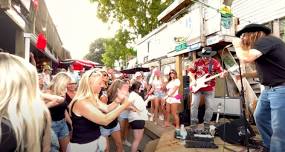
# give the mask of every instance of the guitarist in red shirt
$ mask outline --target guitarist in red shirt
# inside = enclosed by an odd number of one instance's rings
[[[200,79],[205,80],[203,79],[207,77],[204,75],[208,75],[210,76],[217,73],[221,73],[218,75],[223,78],[225,73],[224,73],[220,63],[215,59],[211,57],[217,54],[214,50],[213,52],[210,47],[204,47],[201,52],[198,52],[198,56],[202,56],[201,57],[194,61],[192,66],[190,66],[189,70],[189,74],[191,81],[189,82],[191,82],[190,86],[192,86],[192,93],[191,114],[191,125],[196,125],[198,122],[198,109],[200,101],[200,96],[203,95],[205,96],[205,103],[206,109],[204,117],[204,126],[209,126],[209,122],[211,121],[214,109],[212,101],[214,97],[214,89],[216,84],[216,80],[212,79],[206,82],[201,86],[199,86],[200,84],[198,80]],[[199,89],[195,90],[195,87]]]

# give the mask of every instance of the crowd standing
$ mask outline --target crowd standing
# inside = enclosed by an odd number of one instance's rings
[[[179,119],[177,115],[177,105],[181,100],[174,97],[178,95],[178,90],[180,83],[173,69],[169,74],[169,81],[158,69],[150,72],[152,76],[146,80],[146,75],[139,71],[132,75],[122,74],[116,77],[113,70],[101,69],[94,68],[86,71],[80,75],[70,68],[61,70],[57,73],[48,65],[44,65],[41,73],[38,73],[34,63],[32,64],[17,56],[6,53],[0,53],[0,66],[1,72],[6,73],[0,75],[0,88],[1,134],[0,150],[4,152],[7,151],[23,151],[36,152],[40,151],[53,152],[106,151],[111,151],[109,141],[110,137],[114,140],[116,152],[124,152],[124,145],[129,146],[132,152],[140,151],[138,147],[142,140],[144,133],[145,122],[154,116],[157,125],[158,119],[165,120],[165,126],[169,127],[169,114],[174,116],[176,128],[179,128]],[[147,109],[149,101],[152,104],[150,113]],[[130,132],[133,137],[128,140]]]

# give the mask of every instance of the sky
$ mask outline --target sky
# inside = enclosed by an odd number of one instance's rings
[[[96,17],[97,6],[93,3],[90,3],[89,0],[45,0],[46,3],[53,21],[57,28],[60,37],[63,43],[63,47],[70,51],[72,59],[81,59],[87,54],[89,49],[89,45],[95,40],[100,37],[107,38],[112,37],[116,31],[116,26],[110,26],[104,23]]]

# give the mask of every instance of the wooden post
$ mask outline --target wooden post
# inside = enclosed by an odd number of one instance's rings
[[[179,93],[183,95],[182,57],[183,55],[178,55],[178,56],[176,56],[176,66],[175,69],[177,73],[177,76],[180,81],[182,83],[180,84]],[[182,106],[181,107],[182,109],[179,109],[182,110],[184,107],[182,108],[183,105],[183,101],[181,100],[182,101],[182,104],[181,104]]]

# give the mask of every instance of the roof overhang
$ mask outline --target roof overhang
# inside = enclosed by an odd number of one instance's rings
[[[188,6],[193,3],[191,0],[175,0],[170,6],[165,9],[162,13],[158,15],[157,19],[160,21],[164,22],[168,22],[171,18],[173,16],[183,9],[187,7]]]

